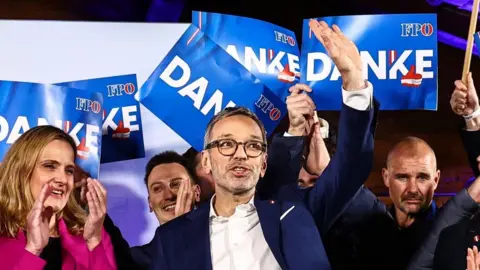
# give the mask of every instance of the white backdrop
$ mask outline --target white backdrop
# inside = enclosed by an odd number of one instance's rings
[[[53,83],[130,74],[136,74],[139,89],[189,25],[187,24],[132,23],[67,22],[55,21],[0,21],[0,80],[7,80],[46,83]],[[145,244],[151,240],[158,223],[154,215],[148,212],[147,191],[143,181],[145,165],[149,158],[163,150],[173,150],[183,153],[190,146],[160,120],[141,105],[141,111],[146,158],[105,164],[101,165],[99,180],[108,188],[108,212],[125,237],[131,245]]]

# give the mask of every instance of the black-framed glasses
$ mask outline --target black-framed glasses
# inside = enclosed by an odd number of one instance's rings
[[[225,156],[232,156],[236,153],[239,144],[243,145],[243,148],[247,156],[251,158],[255,158],[259,156],[266,151],[267,147],[266,143],[260,141],[252,140],[245,142],[238,142],[232,139],[221,139],[210,142],[206,145],[205,149],[210,149],[216,147],[221,154]]]

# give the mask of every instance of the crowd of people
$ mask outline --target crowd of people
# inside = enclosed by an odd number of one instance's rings
[[[478,252],[480,217],[477,212],[480,201],[480,105],[471,73],[466,84],[456,80],[451,100],[452,112],[465,118],[465,125],[460,132],[470,164],[477,178],[468,188],[459,192],[440,209],[432,199],[441,177],[434,151],[425,140],[413,137],[402,138],[389,152],[381,174],[394,206],[388,207],[363,185],[372,170],[377,111],[380,105],[373,96],[374,86],[363,78],[363,64],[356,45],[342,34],[338,27],[312,20],[309,25],[317,39],[323,44],[341,74],[343,105],[333,148],[328,126],[317,114],[317,109],[309,94],[312,90],[302,83],[292,86],[286,102],[290,128],[284,133],[276,134],[268,146],[264,126],[254,113],[243,107],[226,108],[211,119],[204,135],[204,150],[200,152],[191,149],[182,155],[172,151],[163,152],[151,158],[146,167],[144,181],[148,191],[148,206],[160,223],[151,242],[142,246],[130,247],[107,213],[107,189],[75,165],[76,149],[74,141],[60,129],[50,126],[41,126],[28,130],[13,144],[0,165],[0,269],[173,269],[299,269],[459,269],[480,270],[480,256]]]

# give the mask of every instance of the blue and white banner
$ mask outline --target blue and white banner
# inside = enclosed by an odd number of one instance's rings
[[[103,120],[102,131],[103,136],[102,141],[102,148],[101,163],[105,163],[131,159],[142,158],[145,156],[145,151],[143,138],[142,125],[139,103],[134,97],[138,88],[136,74],[129,75],[100,78],[56,84],[73,88],[84,89],[102,93],[104,98],[102,116]]]
[[[416,109],[431,110],[437,110],[437,23],[435,14],[390,14],[386,15],[364,15],[315,18],[324,21],[330,26],[335,23],[348,38],[356,44],[361,54],[365,79],[369,80],[374,86],[374,95],[381,104],[381,110],[412,110]],[[303,33],[301,59],[301,81],[312,87],[314,100],[319,110],[340,110],[342,102],[341,91],[342,82],[339,71],[329,57],[324,47],[310,30],[308,25],[309,19],[305,19],[303,25]]]
[[[73,138],[77,146],[77,152],[76,163],[84,170],[90,173],[92,177],[98,178],[101,152],[101,116],[103,100],[102,95],[99,93],[57,86],[24,82],[0,81],[0,158],[4,156],[12,144],[25,132],[31,128],[41,125],[52,125],[62,129]]]
[[[203,139],[208,122],[216,114],[226,107],[238,105],[247,107],[256,113],[263,123],[268,133],[271,133],[286,113],[286,105],[270,90],[228,53],[194,25],[190,25],[184,33],[140,89],[139,101],[190,144],[198,150],[203,150]]]
[[[255,19],[224,14],[194,11],[192,15],[192,23],[195,25],[212,40],[225,50],[255,76],[273,92],[284,101],[289,94],[288,89],[294,83],[298,82],[298,78],[300,74],[299,55],[299,48],[294,32],[279,26],[270,23]]]

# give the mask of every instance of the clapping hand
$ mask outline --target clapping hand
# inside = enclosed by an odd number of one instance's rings
[[[186,179],[188,180],[183,180],[180,185],[177,195],[176,203],[175,208],[175,217],[177,217],[182,215],[191,211],[194,205],[195,200],[195,196],[193,188],[190,182],[190,180]]]
[[[52,191],[52,189],[49,183],[45,183],[42,188],[42,189],[31,210],[27,216],[26,230],[27,232],[27,244],[25,249],[35,255],[39,256],[45,247],[48,243],[50,235],[50,230],[49,226],[53,213],[52,207],[44,207],[45,202]]]
[[[104,222],[107,210],[107,192],[105,188],[100,184],[100,182],[94,179],[88,178],[87,181],[87,188],[86,197],[88,205],[88,209],[89,213],[84,227],[83,236],[84,239],[87,243],[89,250],[93,250],[100,242],[102,237],[101,232],[102,234],[103,222]]]
[[[467,263],[467,270],[480,270],[480,256],[478,250],[478,249],[475,245],[472,250],[472,248],[468,248],[467,253],[467,259],[466,257]]]

